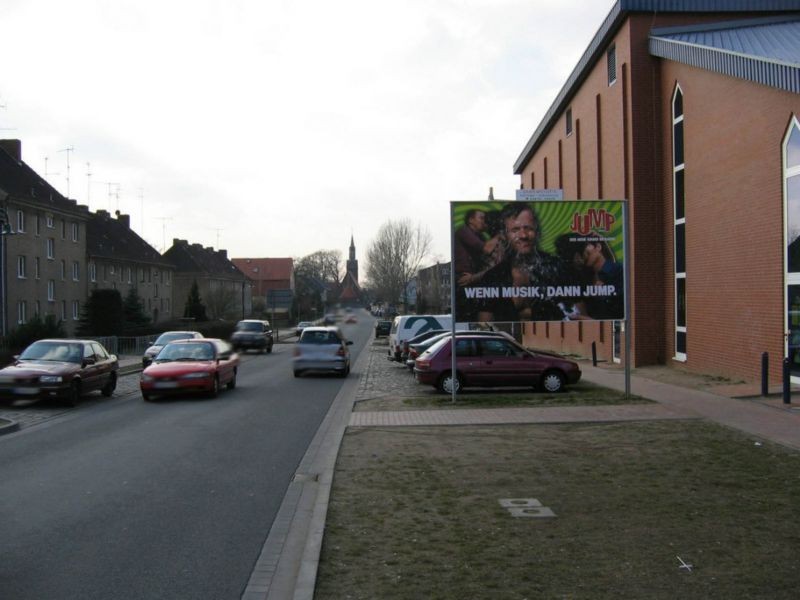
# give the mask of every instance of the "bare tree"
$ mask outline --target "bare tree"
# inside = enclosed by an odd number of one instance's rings
[[[420,224],[415,225],[407,219],[397,221],[390,220],[382,225],[367,251],[367,276],[375,290],[389,302],[393,302],[402,297],[407,306],[407,286],[416,274],[420,264],[429,253],[432,243],[432,234]]]
[[[325,307],[322,290],[337,283],[340,278],[341,252],[337,250],[320,250],[294,261],[295,295],[293,311],[295,316],[299,318],[311,318],[315,311],[323,311]]]

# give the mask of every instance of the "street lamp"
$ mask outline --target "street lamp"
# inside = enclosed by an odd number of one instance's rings
[[[9,220],[7,207],[0,207],[0,310],[2,314],[0,317],[0,323],[2,327],[1,337],[7,336],[7,310],[6,253],[6,236],[15,234],[16,233],[12,228]]]

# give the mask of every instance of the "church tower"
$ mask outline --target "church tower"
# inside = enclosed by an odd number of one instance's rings
[[[357,285],[358,281],[358,262],[356,258],[355,251],[355,247],[353,237],[351,233],[351,243],[349,249],[349,257],[346,263],[346,269],[347,273],[351,275]]]

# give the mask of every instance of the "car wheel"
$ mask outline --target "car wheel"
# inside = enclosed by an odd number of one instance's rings
[[[67,402],[72,406],[76,406],[79,402],[81,394],[80,381],[73,381],[70,386],[67,398]]]
[[[302,372],[303,371],[298,370],[294,370],[294,372],[293,373],[296,378],[301,376]]]
[[[101,390],[101,394],[105,397],[110,397],[114,392],[116,388],[117,381],[117,377],[115,373],[112,373],[109,380],[106,384]]]
[[[226,384],[227,390],[231,390],[235,389],[237,383],[236,379],[237,377],[237,373],[235,369],[231,380]]]
[[[219,380],[218,376],[215,375],[212,382],[212,388],[210,392],[210,397],[215,398],[219,395],[220,387]]]
[[[550,393],[556,393],[564,390],[564,377],[562,373],[558,371],[547,371],[543,376],[541,382],[541,387],[546,391]]]
[[[453,394],[453,386],[454,384],[456,393],[460,392],[463,384],[460,375],[456,374],[455,380],[452,376],[452,373],[448,371],[440,377],[437,387],[440,392],[449,394]]]

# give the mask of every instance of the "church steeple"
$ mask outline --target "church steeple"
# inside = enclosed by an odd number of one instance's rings
[[[351,233],[351,243],[349,249],[349,258],[346,264],[346,269],[347,273],[351,274],[356,283],[358,283],[358,262],[356,258],[355,248],[353,235]]]

